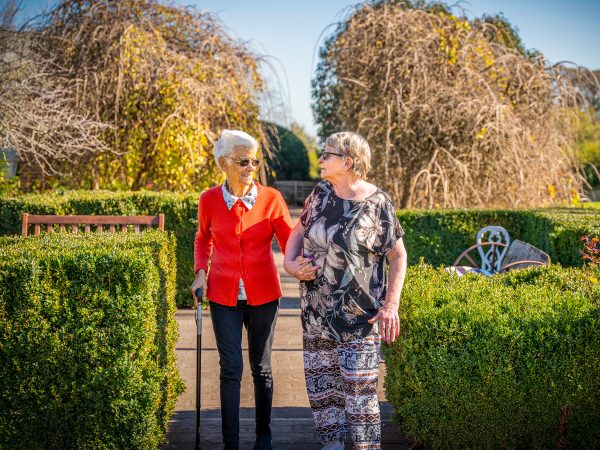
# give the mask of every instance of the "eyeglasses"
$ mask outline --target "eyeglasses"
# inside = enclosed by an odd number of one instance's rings
[[[260,160],[256,159],[248,159],[236,160],[230,157],[226,156],[225,157],[231,160],[236,162],[239,166],[244,167],[246,167],[251,164],[254,167],[258,167],[260,163]]]
[[[326,151],[322,151],[318,153],[318,159],[323,158],[323,160],[327,160],[331,154],[342,158],[346,158],[347,156],[342,154],[333,152]]]

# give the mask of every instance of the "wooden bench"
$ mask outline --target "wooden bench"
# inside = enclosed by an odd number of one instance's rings
[[[46,231],[51,232],[57,225],[60,232],[69,227],[71,232],[76,233],[79,231],[79,227],[83,225],[83,231],[88,232],[95,231],[100,233],[104,232],[104,227],[108,227],[108,232],[113,233],[116,231],[127,232],[129,226],[133,226],[134,233],[139,233],[141,225],[150,228],[156,225],[160,230],[164,230],[164,214],[160,214],[155,216],[123,216],[101,215],[72,215],[68,216],[52,215],[34,215],[23,212],[22,219],[22,236],[28,236],[28,231],[29,225],[34,225],[34,235],[39,235],[42,225],[46,226]],[[95,230],[92,230],[92,226],[95,226]]]

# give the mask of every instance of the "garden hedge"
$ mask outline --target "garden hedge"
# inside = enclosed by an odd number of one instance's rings
[[[166,229],[173,232],[177,241],[176,253],[177,261],[177,279],[176,302],[177,306],[190,306],[192,301],[189,289],[194,277],[193,270],[193,242],[197,227],[197,205],[199,194],[188,194],[145,192],[122,192],[67,191],[44,194],[31,194],[10,198],[0,198],[0,235],[21,234],[21,216],[23,212],[35,214],[51,214],[68,215],[72,214],[93,215],[155,215],[161,213],[165,214]]]
[[[417,264],[423,256],[425,261],[435,266],[452,264],[457,256],[465,249],[474,243],[476,232],[485,225],[500,225],[505,227],[514,239],[524,240],[549,253],[554,262],[559,262],[564,266],[581,266],[581,260],[578,250],[581,246],[578,239],[584,234],[591,233],[600,234],[600,209],[554,208],[531,210],[412,210],[398,212],[398,217],[406,232],[405,241],[409,256],[409,264]],[[165,213],[167,229],[173,231],[177,239],[177,277],[178,283],[176,301],[178,306],[191,306],[189,287],[193,280],[193,243],[197,226],[197,209],[198,193],[183,194],[147,192],[120,192],[67,191],[47,194],[32,194],[9,198],[0,198],[0,235],[20,234],[21,213],[26,212],[37,214],[97,214],[124,215]]]
[[[600,304],[600,270],[565,268],[553,266],[515,271],[491,277],[472,275],[458,277],[427,265],[409,267],[401,303],[401,336],[394,344],[385,347],[387,373],[385,383],[387,398],[393,405],[395,418],[408,438],[429,448],[525,449],[558,448],[586,449],[597,448],[600,441]]]
[[[183,385],[176,367],[175,348],[177,337],[175,294],[175,239],[167,233],[155,231],[140,234],[79,234],[55,233],[29,237],[0,237],[0,403],[0,448],[23,449],[156,449],[164,439],[168,421]]]
[[[410,210],[398,212],[399,220],[406,232],[405,241],[409,257],[409,264],[417,264],[422,256],[427,263],[435,266],[452,264],[462,251],[474,244],[477,231],[485,225],[498,225],[506,228],[512,239],[520,239],[541,249],[549,254],[553,262],[558,262],[563,266],[582,266],[582,260],[579,251],[582,247],[580,243],[581,236],[588,234],[600,235],[600,211],[595,209],[571,208],[553,208],[549,209],[507,210]]]

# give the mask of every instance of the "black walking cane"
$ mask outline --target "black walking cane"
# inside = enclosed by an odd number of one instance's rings
[[[201,385],[201,359],[202,337],[202,304],[203,292],[202,288],[196,288],[195,294],[198,301],[195,318],[197,326],[197,350],[196,373],[196,439],[195,450],[200,450],[200,421],[201,399],[200,393]]]

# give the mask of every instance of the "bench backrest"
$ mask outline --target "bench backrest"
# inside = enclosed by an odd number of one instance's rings
[[[160,230],[164,230],[164,214],[160,214],[155,216],[123,216],[101,215],[72,215],[68,216],[52,215],[34,215],[23,212],[22,219],[22,235],[27,237],[29,225],[33,225],[35,236],[40,233],[42,224],[46,226],[46,231],[53,231],[57,226],[59,230],[69,229],[74,233],[78,232],[80,226],[83,226],[83,231],[86,232],[96,231],[101,233],[105,231],[103,227],[108,227],[108,232],[113,233],[116,231],[127,232],[129,226],[133,226],[134,233],[139,233],[142,226],[149,228],[156,225]]]

